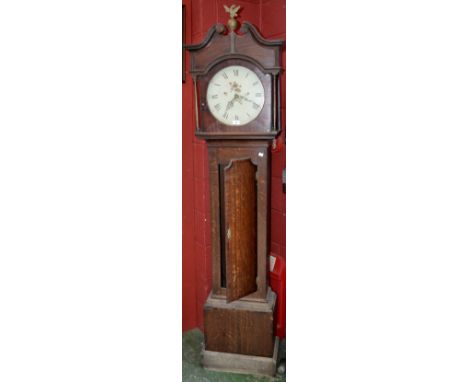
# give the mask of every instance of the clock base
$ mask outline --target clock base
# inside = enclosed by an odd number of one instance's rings
[[[269,287],[266,298],[258,301],[250,301],[246,299],[241,299],[228,303],[224,298],[213,298],[211,293],[206,302],[204,308],[204,330],[205,348],[209,351],[238,354],[261,357],[272,357],[274,351],[275,331],[275,325],[274,314],[276,303],[276,295]]]
[[[202,364],[206,369],[227,372],[265,376],[275,376],[276,372],[278,358],[279,344],[279,338],[275,336],[273,355],[270,357],[264,357],[222,352],[210,351],[203,348],[202,353]]]

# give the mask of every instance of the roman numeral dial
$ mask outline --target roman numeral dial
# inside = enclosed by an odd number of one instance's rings
[[[263,108],[265,101],[265,93],[263,85],[257,74],[249,68],[238,65],[226,67],[217,72],[211,79],[208,85],[206,99],[210,112],[217,120],[226,125],[235,126],[242,126],[252,121],[259,116]]]

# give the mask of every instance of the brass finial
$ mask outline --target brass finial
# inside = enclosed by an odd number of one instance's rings
[[[224,8],[227,13],[229,13],[230,17],[230,18],[227,23],[228,28],[232,31],[234,31],[238,26],[238,22],[235,18],[237,17],[237,12],[239,11],[240,7],[241,6],[232,5],[229,7],[225,5],[224,4]]]

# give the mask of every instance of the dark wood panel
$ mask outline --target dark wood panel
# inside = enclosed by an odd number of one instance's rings
[[[272,356],[274,348],[274,337],[275,324],[274,313],[276,305],[276,296],[270,292],[268,302],[263,303],[236,301],[232,303],[228,303],[221,301],[217,304],[215,300],[209,298],[204,308],[205,336],[205,350],[268,357]]]
[[[256,175],[257,166],[252,163],[250,159],[234,160],[224,169],[224,201],[225,209],[224,214],[225,228],[224,237],[226,256],[226,297],[228,302],[238,299],[256,291],[257,287],[256,281],[257,275],[257,198]]]

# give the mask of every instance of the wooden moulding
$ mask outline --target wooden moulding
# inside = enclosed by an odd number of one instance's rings
[[[275,337],[273,356],[269,357],[263,357],[230,353],[211,351],[203,349],[202,352],[202,363],[205,368],[212,370],[237,373],[245,374],[264,375],[273,377],[276,373],[279,345],[279,341],[278,337]]]
[[[260,312],[269,312],[274,311],[277,297],[275,292],[272,291],[270,287],[268,287],[266,297],[263,301],[250,300],[247,298],[242,298],[238,300],[231,302],[227,302],[223,297],[219,298],[213,297],[212,293],[209,295],[205,304],[205,308],[208,306],[213,308],[242,310],[246,310]]]

